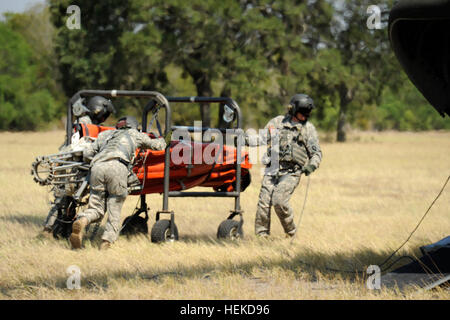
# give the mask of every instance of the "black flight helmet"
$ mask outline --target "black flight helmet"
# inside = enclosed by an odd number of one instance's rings
[[[108,118],[111,113],[115,113],[115,109],[111,101],[101,96],[95,96],[91,98],[90,99],[87,106],[90,111],[89,115],[90,115],[91,119],[94,124],[98,124],[102,123]]]
[[[289,114],[292,116],[296,116],[297,113],[300,113],[307,118],[315,107],[313,100],[307,95],[305,94],[295,94],[291,99],[289,105],[290,105]]]

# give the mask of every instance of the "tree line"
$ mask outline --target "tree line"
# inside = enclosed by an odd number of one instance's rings
[[[228,96],[237,101],[242,109],[245,127],[263,127],[270,118],[285,112],[292,94],[303,92],[311,96],[317,105],[311,121],[321,130],[336,133],[336,140],[345,141],[348,127],[366,130],[413,130],[450,129],[450,122],[432,109],[407,78],[391,50],[386,27],[386,13],[382,17],[382,29],[371,29],[367,27],[369,0],[330,1],[326,0],[189,0],[107,0],[98,2],[86,0],[48,0],[45,5],[38,5],[20,14],[5,14],[0,26],[0,130],[33,130],[43,128],[63,117],[67,99],[81,89],[157,90],[168,96]],[[225,126],[222,120],[223,107],[204,104],[194,108],[175,108],[174,119],[175,124],[188,124],[201,118],[204,126]],[[67,28],[67,9],[71,4],[80,7],[80,29]],[[117,102],[118,115],[136,111],[137,101]],[[394,1],[386,1],[380,8],[382,12],[388,12]]]

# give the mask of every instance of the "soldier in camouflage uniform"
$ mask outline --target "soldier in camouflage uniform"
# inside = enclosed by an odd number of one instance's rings
[[[117,130],[111,130],[100,133],[96,141],[93,143],[84,151],[83,156],[87,159],[91,159],[90,194],[88,209],[78,215],[77,219],[73,224],[72,229],[72,233],[69,239],[73,249],[81,248],[82,240],[85,227],[92,222],[100,220],[103,216],[105,211],[105,203],[108,214],[108,219],[105,230],[102,236],[103,241],[100,248],[105,250],[117,239],[119,231],[121,209],[128,193],[127,186],[127,178],[129,174],[129,166],[133,164],[136,148],[147,149],[162,150],[167,146],[164,138],[152,139],[144,133],[140,133],[137,129],[138,123],[134,117],[120,118],[116,126]]]
[[[318,168],[322,158],[322,154],[316,130],[313,124],[307,121],[311,111],[315,107],[313,101],[309,96],[302,94],[296,94],[291,98],[289,112],[284,116],[279,116],[269,121],[265,128],[268,136],[261,138],[269,142],[266,158],[272,159],[271,163],[267,163],[259,196],[255,222],[255,233],[259,236],[268,236],[270,232],[270,210],[272,205],[287,236],[293,236],[297,230],[293,219],[294,213],[288,202],[299,183],[301,174],[309,175]]]
[[[111,113],[115,113],[115,109],[111,101],[101,96],[95,96],[89,99],[87,106],[82,105],[83,99],[80,98],[80,103],[75,103],[73,107],[73,113],[76,119],[76,123],[83,124],[94,124],[99,125],[107,119]],[[41,233],[42,236],[49,238],[53,231],[53,227],[56,221],[59,209],[64,206],[63,202],[67,200],[64,196],[64,188],[54,188],[54,200],[53,205],[49,212],[44,224],[44,227]],[[60,147],[60,151],[72,151],[71,146],[77,144],[80,139],[80,135],[77,131],[72,137],[72,145]]]

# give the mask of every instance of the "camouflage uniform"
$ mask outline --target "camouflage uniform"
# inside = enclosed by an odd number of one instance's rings
[[[166,144],[163,138],[156,139],[152,139],[144,133],[140,133],[135,129],[122,129],[120,130],[111,130],[103,132],[98,136],[97,140],[86,149],[83,154],[85,158],[92,158],[91,165],[90,188],[91,188],[88,209],[78,215],[78,217],[86,217],[89,223],[100,220],[104,216],[105,206],[108,213],[108,219],[102,239],[113,243],[117,239],[119,230],[121,209],[128,193],[127,186],[127,179],[129,172],[127,164],[133,163],[136,148],[159,150],[165,149]]]
[[[83,116],[78,118],[77,121],[80,124],[93,124],[92,120],[89,115],[85,115]]]
[[[268,235],[270,232],[270,212],[271,206],[273,206],[285,232],[291,236],[295,233],[296,229],[293,219],[293,211],[288,202],[299,183],[303,167],[307,165],[313,165],[318,168],[322,159],[322,155],[316,130],[313,124],[309,122],[293,122],[290,115],[274,117],[266,126],[264,131],[268,133],[269,139],[269,144],[266,156],[266,159],[275,159],[279,161],[278,165],[273,165],[273,163],[267,163],[259,196],[255,222],[255,233],[258,235]],[[260,138],[266,141],[267,137],[264,136]]]
[[[72,112],[76,120],[75,124],[83,124],[87,125],[94,124],[100,124],[107,119],[111,112],[116,113],[111,101],[99,96],[94,96],[89,101],[88,106],[83,105],[83,99],[80,99],[72,105]],[[50,232],[52,231],[57,218],[58,210],[65,206],[65,202],[67,199],[64,187],[54,187],[54,200],[53,205],[48,215],[44,225],[44,232]],[[80,142],[84,138],[80,137],[80,132],[78,131],[72,134],[71,140],[69,145],[63,144],[59,149],[60,152],[73,151],[73,147],[77,145],[77,150],[86,146],[79,146]],[[91,140],[85,140],[89,142]]]

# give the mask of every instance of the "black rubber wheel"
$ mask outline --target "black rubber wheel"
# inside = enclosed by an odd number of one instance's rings
[[[231,239],[233,240],[243,238],[243,231],[240,222],[238,221],[228,219],[226,220],[225,220],[219,225],[217,233],[217,238],[220,239]]]
[[[175,223],[173,224],[174,230],[174,237],[172,240],[170,237],[170,220],[158,220],[153,226],[151,232],[151,241],[155,243],[165,242],[167,241],[178,240],[178,231],[177,227]]]
[[[68,196],[64,196],[60,203],[56,208],[58,210],[57,219],[52,227],[53,231],[53,237],[57,239],[68,239],[71,234],[72,230],[72,225],[74,221],[77,211],[77,204],[73,198]]]

